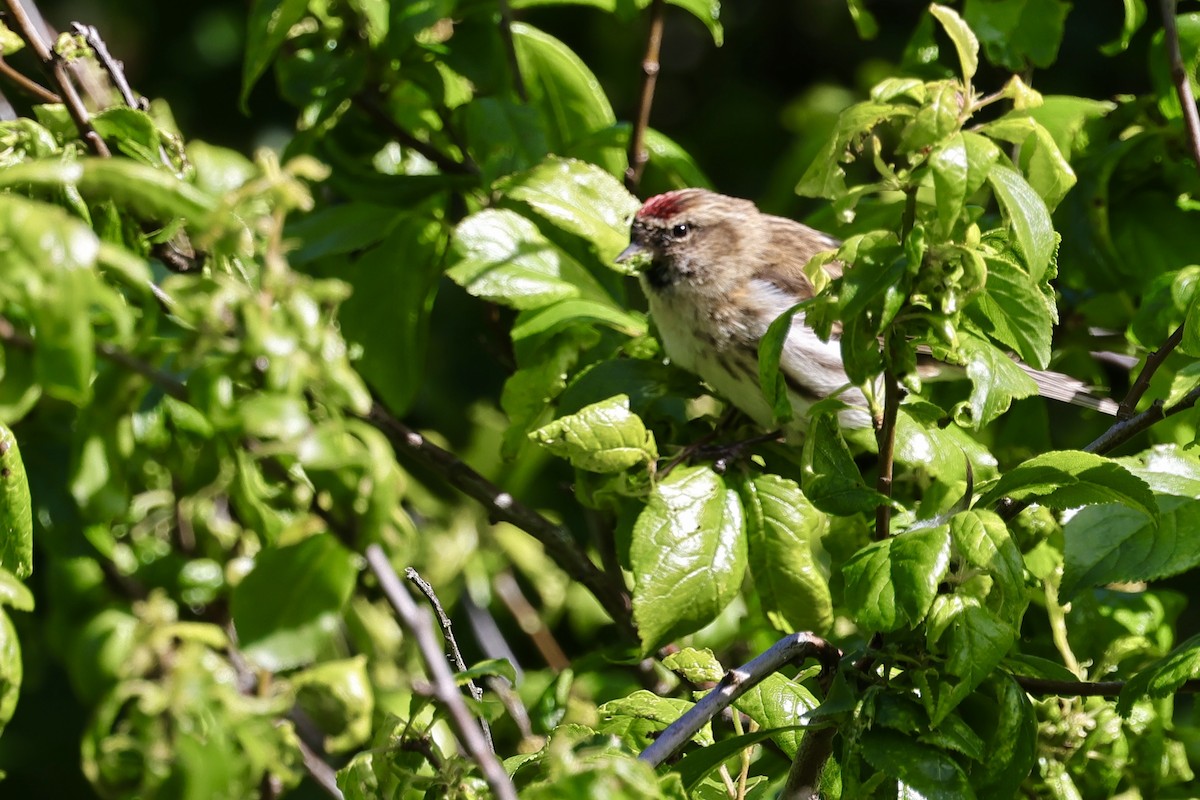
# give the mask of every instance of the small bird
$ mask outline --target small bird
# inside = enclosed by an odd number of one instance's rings
[[[695,188],[670,191],[647,200],[632,219],[630,244],[616,259],[621,264],[638,258],[644,265],[638,275],[667,355],[674,363],[695,374],[764,429],[770,430],[774,422],[773,410],[761,391],[758,374],[758,345],[771,323],[791,307],[814,296],[815,288],[803,269],[816,254],[837,249],[841,243],[831,236],[790,219],[764,214],[750,201]],[[792,440],[806,430],[810,406],[835,394],[849,406],[838,415],[843,427],[866,428],[873,424],[862,390],[851,385],[843,367],[840,342],[821,340],[799,311],[794,317],[779,361],[795,416],[784,432]],[[1092,396],[1082,382],[1061,374],[1036,370],[1022,364],[1044,396],[1115,415],[1117,403]],[[824,266],[833,278],[842,274],[842,264],[832,261]]]

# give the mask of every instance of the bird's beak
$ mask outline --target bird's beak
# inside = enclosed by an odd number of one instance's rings
[[[651,256],[649,249],[637,243],[632,243],[622,251],[615,259],[615,263],[620,264],[626,264],[637,259],[642,256]]]

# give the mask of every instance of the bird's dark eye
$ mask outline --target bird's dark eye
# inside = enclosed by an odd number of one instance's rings
[[[679,239],[684,238],[690,231],[691,227],[687,224],[677,224],[671,229],[671,233],[674,238]]]

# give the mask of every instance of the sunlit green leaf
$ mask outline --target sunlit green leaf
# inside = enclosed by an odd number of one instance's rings
[[[634,526],[631,553],[634,580],[633,611],[645,653],[679,635],[692,632],[713,621],[739,591],[748,561],[744,514],[736,492],[726,487],[724,479],[707,467],[678,467],[656,487]]]
[[[628,395],[618,395],[606,401],[589,406],[572,415],[562,417],[530,433],[530,438],[536,443],[559,456],[566,458],[575,466],[589,471],[605,473],[621,471],[643,463],[653,462],[658,456],[653,435],[645,427],[640,417],[630,411]]]
[[[927,614],[936,594],[938,584],[946,574],[950,557],[950,538],[946,526],[926,530],[910,532],[873,543],[859,550],[842,568],[846,580],[845,599],[857,624],[870,631],[886,632],[915,627]]]

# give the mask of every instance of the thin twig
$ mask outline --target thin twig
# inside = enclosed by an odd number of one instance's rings
[[[338,800],[343,800],[344,796],[337,785],[336,774],[332,767],[327,763],[310,747],[298,736],[297,741],[305,769],[314,782],[319,787],[329,796]]]
[[[1189,71],[1183,62],[1176,20],[1176,0],[1161,0],[1161,7],[1163,18],[1164,37],[1169,59],[1170,70],[1180,102],[1195,163],[1200,168],[1200,115],[1197,111],[1190,84]]]
[[[611,581],[587,556],[568,531],[521,503],[449,452],[439,447],[397,419],[377,402],[364,419],[386,435],[396,451],[420,463],[466,494],[487,507],[494,519],[512,524],[528,533],[542,543],[551,559],[572,578],[580,582],[593,593],[627,639],[636,641],[636,629],[632,622],[630,598],[624,588]]]
[[[823,672],[833,672],[842,652],[827,641],[810,633],[796,633],[785,637],[753,660],[726,673],[713,691],[703,696],[690,710],[661,732],[658,738],[637,757],[655,768],[671,757],[680,749],[706,724],[757,684],[789,663],[800,662],[814,657],[821,663]]]
[[[63,102],[59,96],[14,68],[4,58],[0,57],[0,75],[34,98],[38,103],[55,104]]]
[[[6,95],[0,90],[0,121],[12,121],[18,119],[19,116]]]
[[[649,28],[646,47],[642,62],[642,79],[638,105],[629,141],[625,185],[632,192],[636,191],[648,159],[648,153],[645,147],[645,132],[648,127],[660,65],[660,55],[666,4],[665,0],[652,0],[649,10]]]
[[[570,661],[537,611],[525,596],[515,578],[509,571],[505,570],[497,574],[492,581],[496,593],[522,629],[529,636],[547,664],[556,675],[570,666]]]
[[[879,458],[879,474],[877,480],[877,491],[888,500],[876,507],[875,540],[882,541],[890,535],[891,502],[893,477],[895,433],[900,399],[900,387],[890,367],[884,370],[884,407],[882,416],[877,422],[876,434]]]
[[[166,394],[182,400],[187,398],[186,386],[173,376],[113,345],[99,341],[94,348],[97,355],[107,361],[146,378]],[[0,341],[24,350],[33,350],[37,344],[30,335],[17,329],[8,318],[0,316]]]
[[[517,55],[512,29],[513,20],[511,8],[508,0],[499,0],[500,24],[501,37],[505,48],[514,90],[519,100],[523,103],[527,103],[529,98]]]
[[[1120,403],[1117,413],[1117,420],[1122,421],[1129,419],[1133,414],[1138,403],[1149,387],[1153,375],[1175,348],[1181,343],[1185,325],[1181,324],[1159,348],[1150,354],[1126,396]]]
[[[466,665],[453,633],[452,624],[432,586],[412,566],[405,569],[405,577],[417,587],[430,603],[442,629],[443,636],[456,669],[460,673],[466,671]],[[467,679],[467,687],[476,703],[483,700],[483,692],[473,680]],[[495,750],[490,728],[486,720],[480,719],[481,726],[489,749]]]
[[[123,65],[110,54],[105,43],[94,26],[73,22],[72,27],[76,34],[81,35],[95,54],[97,59],[124,100],[127,106],[137,109],[141,107],[138,98],[133,91],[124,73]]]
[[[66,59],[53,50],[43,37],[21,0],[6,0],[5,4],[20,35],[32,49],[48,72],[54,77],[64,104],[72,118],[80,135],[95,155],[102,157],[112,156],[107,145],[91,125],[90,116],[71,77]]]
[[[448,713],[450,721],[467,753],[479,767],[494,796],[503,800],[516,800],[517,796],[514,786],[494,753],[488,746],[478,721],[471,715],[438,643],[428,612],[418,607],[408,594],[379,544],[370,544],[365,551],[365,557],[382,590],[398,616],[401,623],[414,638],[431,677],[435,694]]]

